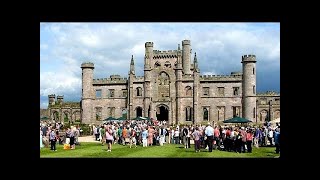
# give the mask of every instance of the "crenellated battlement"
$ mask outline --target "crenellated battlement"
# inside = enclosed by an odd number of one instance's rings
[[[275,91],[265,91],[267,92],[263,92],[257,93],[257,96],[280,96],[280,93],[279,93]]]
[[[94,68],[94,63],[90,62],[85,62],[81,64],[81,68]]]
[[[153,47],[153,42],[146,42],[145,45],[145,47]]]
[[[127,79],[128,80],[125,76],[125,78],[123,78],[119,75],[110,75],[110,78],[101,78],[93,79],[93,84],[118,84],[127,83]]]
[[[135,79],[135,83],[136,81],[143,82],[144,80],[144,76],[136,76]]]
[[[50,94],[52,95],[48,95],[49,98],[55,98],[55,94]]]
[[[165,51],[153,50],[153,59],[162,59],[173,58],[177,58],[177,56],[178,50],[171,50]]]
[[[241,81],[242,79],[242,74],[233,74],[229,75],[200,75],[200,81]]]
[[[58,94],[57,99],[63,99],[65,97],[63,95],[59,95]]]
[[[242,63],[244,61],[248,62],[249,61],[256,62],[256,56],[254,55],[248,54],[250,55],[243,55],[242,58]]]

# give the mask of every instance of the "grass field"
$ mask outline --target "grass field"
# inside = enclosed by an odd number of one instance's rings
[[[202,152],[195,153],[193,144],[190,149],[186,149],[181,145],[170,144],[166,144],[163,146],[157,146],[145,147],[139,146],[136,148],[129,148],[129,146],[125,146],[116,144],[112,146],[112,152],[107,152],[106,147],[98,143],[91,143],[81,143],[81,146],[76,146],[76,150],[64,150],[62,145],[57,145],[57,151],[51,151],[50,148],[42,148],[40,151],[40,157],[83,157],[106,158],[133,158],[131,157],[147,158],[151,157],[156,158],[201,158],[205,157],[214,158],[270,158],[279,157],[279,154],[275,154],[275,147],[267,147],[253,148],[253,153],[242,153],[228,152],[216,150],[212,152],[208,152],[202,148]]]

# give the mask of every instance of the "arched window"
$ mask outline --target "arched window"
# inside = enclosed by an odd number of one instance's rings
[[[185,90],[186,92],[186,96],[192,96],[192,88],[190,86],[186,86]]]
[[[158,68],[162,66],[161,65],[158,61],[154,64],[154,68]]]
[[[142,96],[142,88],[140,87],[138,87],[136,88],[137,92],[137,96]]]
[[[168,61],[166,61],[164,65],[166,68],[171,68],[171,63]]]

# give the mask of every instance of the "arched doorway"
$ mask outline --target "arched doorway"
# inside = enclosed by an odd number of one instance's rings
[[[169,110],[167,106],[163,105],[159,105],[157,108],[157,110],[156,114],[157,120],[164,121],[168,121],[169,114]]]
[[[142,117],[142,108],[141,107],[137,107],[136,110],[136,117]]]

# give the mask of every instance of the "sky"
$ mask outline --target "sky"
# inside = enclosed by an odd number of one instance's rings
[[[196,52],[201,75],[228,75],[234,71],[242,71],[241,56],[248,54],[255,54],[257,59],[256,66],[257,80],[256,84],[257,92],[275,91],[280,93],[280,23],[40,23],[40,108],[48,108],[48,94],[64,95],[64,101],[80,101],[81,97],[81,63],[86,62],[93,62],[95,65],[94,74],[94,78],[108,78],[113,74],[117,74],[127,78],[132,54],[135,61],[135,70],[137,76],[143,76],[143,67],[145,48],[145,42],[154,42],[154,50],[176,50],[179,43],[182,48],[182,40],[187,39],[191,41],[191,45],[192,53]]]

